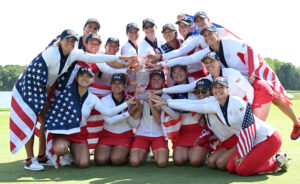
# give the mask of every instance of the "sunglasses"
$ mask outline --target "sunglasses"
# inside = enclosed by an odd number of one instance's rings
[[[155,26],[153,25],[150,25],[142,27],[145,29],[152,28]]]
[[[196,90],[196,93],[197,95],[202,94],[208,94],[206,93],[210,90],[209,89],[205,89],[205,88],[201,90]]]

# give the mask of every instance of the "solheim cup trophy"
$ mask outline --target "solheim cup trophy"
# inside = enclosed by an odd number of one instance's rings
[[[140,99],[145,99],[149,98],[149,96],[146,92],[146,89],[148,85],[149,81],[149,73],[146,69],[145,67],[146,61],[146,57],[139,57],[137,58],[140,66],[138,70],[137,72],[136,70],[136,79],[137,85],[143,88],[143,92],[138,94],[137,98]]]

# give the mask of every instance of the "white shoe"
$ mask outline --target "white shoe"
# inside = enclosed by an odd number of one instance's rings
[[[72,156],[70,152],[67,153],[61,157],[60,161],[60,165],[63,166],[71,165],[72,162],[74,162]]]
[[[31,158],[31,160],[25,163],[24,169],[26,169],[34,171],[39,171],[44,170],[44,166],[43,166],[39,163],[35,157],[33,158]]]
[[[90,150],[90,155],[94,155],[95,151],[95,149],[91,149],[93,150]]]
[[[288,168],[290,163],[289,162],[285,154],[284,154],[280,152],[279,154],[276,154],[276,161],[278,165],[277,171],[278,170],[282,170],[287,171]]]

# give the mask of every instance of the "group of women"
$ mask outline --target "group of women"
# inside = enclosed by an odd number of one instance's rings
[[[121,56],[98,54],[102,41],[98,33],[101,24],[95,19],[89,19],[84,26],[84,35],[78,38],[74,31],[68,29],[63,31],[60,35],[40,56],[46,64],[47,80],[43,85],[38,86],[48,99],[36,113],[41,123],[40,132],[40,144],[39,155],[36,160],[33,154],[33,135],[25,145],[27,157],[24,169],[35,170],[44,170],[43,165],[49,162],[45,153],[45,132],[53,134],[52,148],[55,154],[62,157],[61,165],[70,164],[72,156],[75,164],[81,168],[88,167],[90,160],[87,138],[88,134],[86,125],[92,109],[98,110],[104,118],[103,130],[99,134],[99,140],[94,152],[94,159],[97,165],[111,164],[116,165],[123,165],[129,161],[132,166],[139,166],[146,160],[150,147],[158,167],[167,167],[169,158],[169,151],[168,140],[172,143],[174,165],[183,165],[189,162],[193,166],[200,166],[206,163],[210,167],[224,170],[244,176],[277,171],[287,169],[289,164],[285,155],[280,152],[281,138],[277,130],[265,121],[269,111],[271,102],[278,106],[294,123],[294,129],[291,135],[292,139],[297,139],[300,133],[299,122],[288,100],[278,91],[276,87],[269,84],[249,69],[246,61],[247,47],[240,40],[231,37],[228,31],[214,26],[205,12],[199,11],[192,17],[185,15],[179,15],[176,24],[183,39],[178,38],[177,31],[174,25],[169,23],[164,25],[161,32],[166,42],[159,40],[156,36],[156,22],[150,18],[144,19],[142,23],[142,29],[146,37],[138,44],[140,27],[135,23],[129,23],[125,29],[129,40],[122,46]],[[111,74],[110,86],[112,93],[100,99],[87,89],[100,74],[91,69],[92,63],[106,63],[97,65],[100,71],[104,67],[109,68],[102,71]],[[134,71],[140,68],[136,56],[145,56],[148,60],[150,82],[146,90],[134,82],[136,77]],[[69,72],[74,73],[76,73],[73,83],[64,87],[59,94],[54,94],[56,81],[62,76]],[[79,61],[87,63],[78,69],[70,66]],[[139,99],[139,94],[147,92],[147,96]],[[195,26],[201,31],[199,35],[195,33]],[[122,72],[114,67],[125,67]],[[18,80],[16,85],[21,85],[22,80]],[[26,75],[27,69],[21,77]],[[32,61],[33,65],[38,59]]]

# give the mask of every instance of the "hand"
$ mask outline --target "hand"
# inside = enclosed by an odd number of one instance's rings
[[[128,68],[126,71],[127,74],[131,74],[135,73],[135,70]]]
[[[130,63],[130,62],[135,63],[137,63],[138,62],[137,57],[138,56],[119,56],[119,59],[124,60]]]
[[[130,105],[136,105],[137,101],[138,101],[136,97],[133,97],[127,100],[126,101],[127,104]]]
[[[46,89],[47,93],[51,93],[51,86],[47,84],[46,87]]]
[[[251,84],[255,81],[255,76],[253,75],[252,74],[249,78],[250,85]]]
[[[162,69],[162,65],[160,64],[152,64],[150,62],[148,66],[149,68],[147,71],[151,72],[157,70],[161,70]]]
[[[154,63],[155,63],[160,60],[161,56],[161,54],[157,54],[153,55],[154,54],[150,54],[146,56],[149,62]]]
[[[162,88],[161,90],[151,90],[152,94],[157,95],[158,94],[162,94],[163,92]]]
[[[151,98],[151,101],[155,103],[154,106],[155,107],[161,106],[168,105],[167,101],[163,101],[157,100],[153,98]]]
[[[243,157],[239,159],[238,159],[237,155],[234,159],[235,163],[236,166],[240,166],[243,161],[245,158],[246,157]]]
[[[153,94],[152,93],[151,98],[156,100],[161,101],[167,102],[167,100],[157,95]]]

